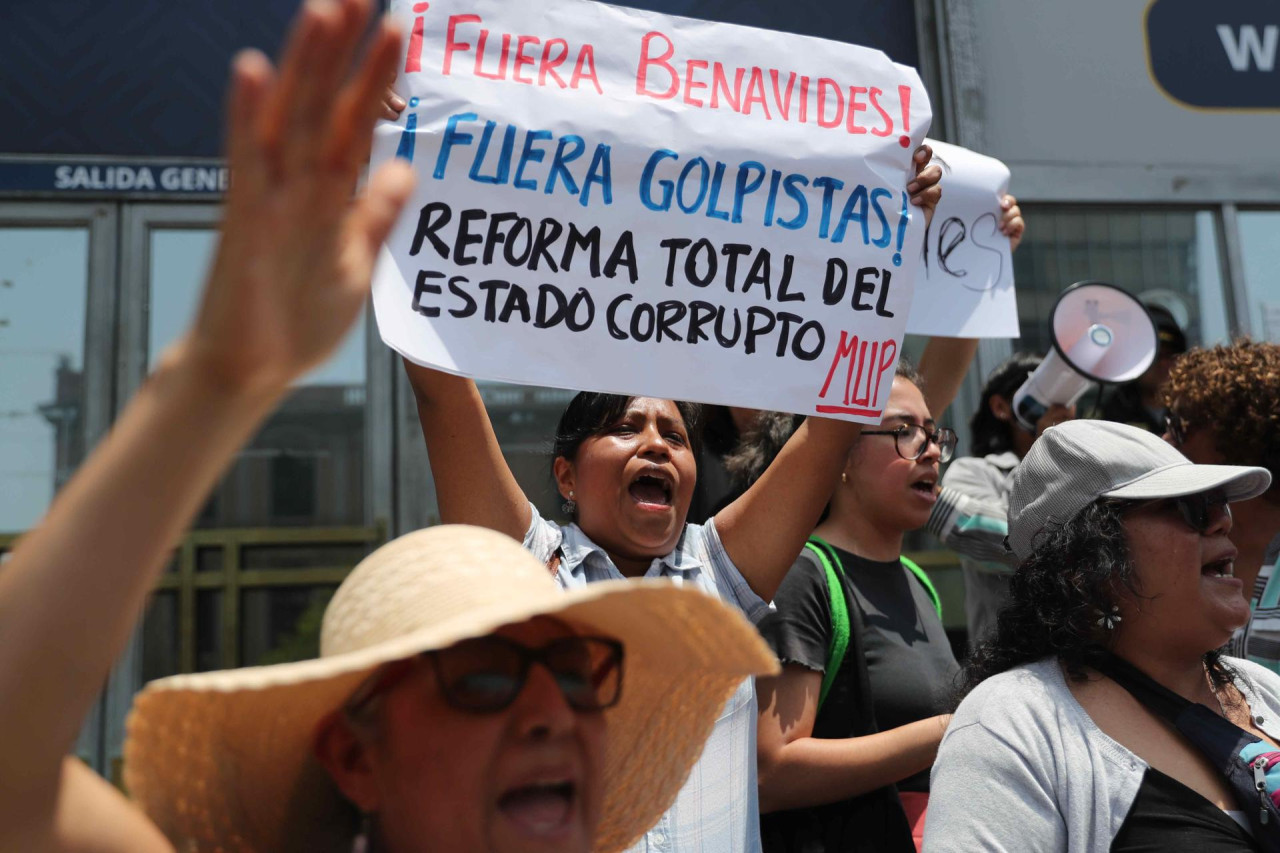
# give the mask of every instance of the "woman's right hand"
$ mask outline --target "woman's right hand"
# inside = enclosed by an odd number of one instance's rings
[[[407,105],[406,101],[391,88],[389,85],[385,90],[382,99],[382,117],[389,120],[397,120]]]
[[[1059,404],[1054,404],[1049,406],[1045,413],[1037,422],[1034,436],[1039,437],[1047,429],[1063,422],[1075,419],[1076,413],[1074,405],[1066,406]]]
[[[370,0],[306,3],[289,39],[278,75],[260,52],[244,51],[233,64],[229,110],[228,157],[232,177],[221,238],[197,318],[178,348],[212,388],[272,397],[284,391],[292,380],[330,355],[365,304],[376,254],[408,197],[414,181],[411,166],[399,161],[388,162],[373,174],[364,193],[351,200],[381,103],[379,96],[398,59],[400,39],[393,25],[379,24],[362,59],[356,53],[370,13]]]

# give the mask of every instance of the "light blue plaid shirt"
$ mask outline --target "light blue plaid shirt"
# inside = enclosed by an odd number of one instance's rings
[[[746,679],[727,703],[692,771],[672,806],[628,853],[757,853],[761,850],[756,767],[756,732],[757,714],[753,679]],[[687,524],[675,549],[667,556],[654,559],[644,578],[668,578],[679,584],[690,584],[741,609],[754,623],[768,610],[768,605],[754,593],[724,550],[712,520],[705,525]],[[544,563],[559,549],[562,556],[557,580],[567,590],[598,581],[624,579],[606,553],[573,524],[563,527],[541,517],[531,506],[532,520],[522,544]]]

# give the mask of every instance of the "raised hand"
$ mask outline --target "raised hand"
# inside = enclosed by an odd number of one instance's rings
[[[399,51],[399,36],[386,20],[376,27],[362,58],[356,54],[370,14],[371,0],[308,0],[297,20],[284,51],[278,75],[261,53],[247,50],[234,59],[230,89],[228,147],[231,180],[222,235],[197,319],[180,346],[214,388],[268,395],[281,393],[293,379],[325,358],[335,348],[360,311],[366,297],[377,252],[411,191],[413,178],[409,165],[392,161],[372,175],[363,194],[353,199],[357,178]]]
[[[907,186],[911,204],[921,207],[924,214],[926,227],[930,224],[937,205],[941,197],[942,189],[939,183],[942,176],[941,166],[930,162],[933,155],[931,147],[925,144],[918,147],[912,156],[915,169],[915,177]]]
[[[1006,193],[1001,199],[1001,208],[1002,212],[1000,226],[1001,233],[1009,237],[1012,251],[1016,251],[1025,232],[1025,223],[1022,213],[1015,197]]]

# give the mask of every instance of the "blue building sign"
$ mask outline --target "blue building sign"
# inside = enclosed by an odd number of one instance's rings
[[[1272,0],[1220,0],[1210,3],[1199,0],[1153,0],[1147,10],[1145,26],[1149,64],[1153,79],[1166,95],[1186,107],[1206,109],[1280,110],[1280,76],[1277,72],[1277,54],[1280,47],[1280,4]]]

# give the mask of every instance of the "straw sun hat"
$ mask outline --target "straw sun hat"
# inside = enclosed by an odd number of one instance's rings
[[[620,702],[604,712],[607,725],[603,814],[594,849],[621,850],[653,825],[671,803],[696,760],[724,704],[745,677],[777,671],[777,663],[751,625],[734,610],[702,592],[659,580],[606,582],[563,592],[544,566],[510,537],[479,528],[456,525],[425,529],[389,542],[362,561],[337,591],[324,614],[320,658],[302,662],[167,678],[149,684],[138,696],[128,722],[124,780],[133,797],[179,850],[321,851],[350,849],[353,813],[310,753],[314,730],[381,664],[454,644],[536,616],[552,615],[583,631],[611,635],[624,643],[626,656]]]

